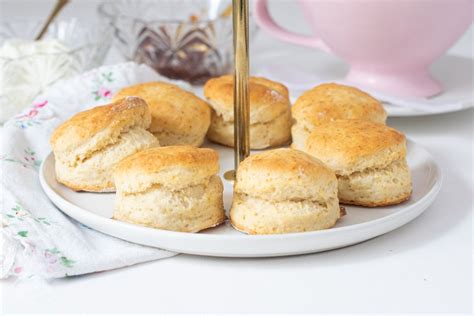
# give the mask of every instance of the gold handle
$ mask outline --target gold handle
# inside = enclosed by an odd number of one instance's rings
[[[49,26],[54,19],[68,2],[70,1],[68,0],[58,0],[58,1],[52,12],[50,14],[44,25],[39,33],[35,39],[35,40],[39,40],[43,37],[47,30]]]
[[[248,36],[249,32],[248,23],[249,19],[248,6],[248,0],[233,0],[233,18],[235,71],[234,74],[234,154],[235,170],[225,174],[226,179],[233,178],[235,181],[235,173],[239,166],[240,162],[249,156],[250,147],[249,134],[249,93],[248,89],[249,69],[249,43]]]

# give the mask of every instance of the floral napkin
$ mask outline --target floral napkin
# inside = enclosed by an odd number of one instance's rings
[[[42,160],[50,151],[49,138],[53,130],[62,122],[78,112],[109,101],[111,97],[118,89],[131,84],[155,80],[170,81],[162,77],[146,66],[133,63],[125,63],[112,66],[105,66],[68,80],[57,83],[36,99],[31,107],[6,122],[0,133],[0,187],[2,252],[0,256],[1,278],[16,276],[26,278],[36,276],[44,278],[56,278],[107,270],[132,265],[137,263],[169,257],[176,254],[167,251],[133,244],[95,231],[81,224],[64,214],[51,203],[40,187],[38,172]]]

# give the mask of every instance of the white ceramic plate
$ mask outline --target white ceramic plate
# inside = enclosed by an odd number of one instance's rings
[[[56,182],[54,168],[54,157],[51,153],[43,162],[40,173],[40,179],[43,189],[52,202],[65,213],[80,222],[94,229],[119,238],[136,243],[183,253],[228,257],[263,257],[292,255],[317,252],[343,247],[365,241],[393,230],[409,222],[418,216],[433,202],[441,187],[442,179],[440,170],[430,154],[418,145],[408,142],[408,163],[412,171],[414,189],[411,200],[397,206],[374,208],[346,207],[347,215],[340,220],[334,228],[321,231],[275,235],[250,236],[236,231],[227,223],[215,228],[198,233],[184,233],[148,228],[111,219],[113,211],[114,193],[95,193],[75,192]],[[221,174],[233,167],[233,153],[232,149],[206,143],[206,147],[211,147],[219,150],[221,161]],[[228,211],[232,198],[232,184],[224,180],[224,201]]]

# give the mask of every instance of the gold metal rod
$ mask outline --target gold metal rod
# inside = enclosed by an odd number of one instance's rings
[[[70,0],[58,0],[53,10],[50,14],[38,35],[36,36],[35,40],[39,40],[43,37],[51,23],[59,13],[69,1]]]
[[[234,55],[235,61],[234,84],[234,138],[235,172],[238,169],[240,162],[249,156],[250,147],[249,136],[249,89],[248,85],[249,75],[249,29],[248,25],[249,19],[248,0],[233,0],[233,17],[234,39]]]

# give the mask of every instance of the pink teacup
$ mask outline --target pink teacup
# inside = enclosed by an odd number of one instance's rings
[[[300,5],[311,26],[314,36],[298,35],[285,30],[273,21],[268,11],[267,0],[255,0],[254,14],[259,25],[275,37],[288,42],[320,49],[335,54],[348,62],[351,67],[346,79],[353,84],[400,96],[428,97],[442,92],[441,84],[431,77],[429,67],[433,61],[446,52],[473,22],[473,0],[341,0],[299,0]]]

